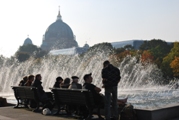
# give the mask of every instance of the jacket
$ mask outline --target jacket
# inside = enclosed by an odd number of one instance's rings
[[[111,64],[109,64],[108,67],[102,69],[102,73],[103,83],[105,88],[117,86],[119,81],[120,81],[121,77],[120,74],[120,70],[116,67],[115,67]]]

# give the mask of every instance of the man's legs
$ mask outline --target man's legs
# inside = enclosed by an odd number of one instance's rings
[[[118,120],[119,116],[118,111],[117,98],[117,94],[118,96],[117,91],[117,86],[114,86],[112,89],[112,103],[113,117],[117,120]]]
[[[111,102],[111,90],[113,89],[109,88],[105,88],[105,116],[106,120],[110,120],[111,114],[110,106]]]

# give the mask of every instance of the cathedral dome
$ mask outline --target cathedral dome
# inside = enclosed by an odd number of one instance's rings
[[[73,40],[74,40],[73,32],[72,31],[70,27],[65,23],[61,20],[57,20],[57,21],[51,24],[47,29],[45,33],[45,39],[50,40],[51,37],[62,38],[67,38]]]
[[[33,44],[31,39],[29,38],[30,37],[26,38],[23,45],[32,44]]]
[[[41,48],[47,51],[53,50],[56,49],[62,49],[67,48],[78,47],[78,43],[77,43],[73,34],[73,32],[71,28],[64,22],[63,22],[61,18],[60,11],[59,12],[57,18],[57,20],[48,27],[43,38],[43,42],[41,46]]]

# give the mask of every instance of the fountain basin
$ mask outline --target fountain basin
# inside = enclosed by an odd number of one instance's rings
[[[137,114],[137,119],[140,120],[170,120],[175,118],[179,118],[179,104],[171,104],[163,107],[151,109],[137,109],[137,108],[135,109]]]

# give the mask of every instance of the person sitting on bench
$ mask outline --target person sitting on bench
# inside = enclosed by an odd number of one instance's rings
[[[70,80],[71,82],[70,78],[65,78],[62,84],[61,83],[61,88],[68,88],[70,85]]]
[[[50,110],[54,107],[53,106],[51,102],[51,98],[48,97],[49,95],[47,97],[47,93],[43,90],[41,79],[42,79],[41,74],[37,74],[35,77],[35,80],[33,81],[31,86],[37,87],[38,91],[38,96],[40,100],[44,105],[43,108],[49,108]]]
[[[32,83],[34,79],[34,75],[29,75],[28,78],[27,82],[23,85],[25,86],[31,86]]]
[[[69,85],[69,89],[82,89],[82,85],[78,83],[78,79],[80,79],[76,76],[73,76],[71,77],[73,81],[72,82],[70,86]]]
[[[56,81],[53,87],[56,88],[61,88],[61,85],[63,81],[62,76],[61,78],[60,76],[56,78]]]
[[[24,75],[23,80],[20,81],[19,86],[25,86],[23,85],[27,82],[28,78],[29,77],[25,76]]]

